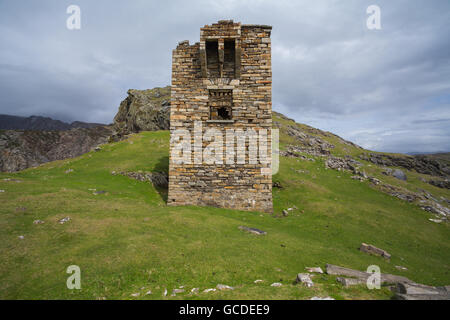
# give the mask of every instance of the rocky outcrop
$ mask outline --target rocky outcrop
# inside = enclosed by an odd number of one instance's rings
[[[360,159],[368,161],[381,166],[387,166],[400,167],[404,168],[408,170],[414,170],[419,173],[437,176],[450,176],[450,167],[444,162],[439,160],[424,156],[414,156],[402,155],[400,156],[384,154],[367,153],[360,155]]]
[[[441,188],[450,189],[450,180],[429,180],[428,183],[437,187]]]
[[[105,126],[104,124],[94,123],[88,123],[79,121],[75,121],[71,123],[67,123],[59,120],[55,120],[48,117],[36,116],[25,117],[9,115],[0,115],[0,130],[22,130],[45,131],[63,131],[70,130],[76,128],[93,128],[99,126]]]
[[[148,182],[152,183],[155,187],[159,187],[165,189],[169,188],[168,187],[168,173],[164,172],[141,172],[143,171],[135,172],[120,172],[118,173],[114,171],[110,174],[115,175],[119,174],[122,175],[127,176],[130,178],[144,182]]]
[[[295,147],[295,152],[303,152],[311,155],[318,156],[330,155],[330,149],[334,149],[334,145],[333,145],[317,136],[311,135],[304,132],[296,126],[292,125],[288,125],[286,128],[286,133],[290,136],[296,138],[296,145],[291,147]]]
[[[101,144],[106,143],[112,132],[111,128],[107,126],[98,126],[93,128],[78,128],[66,131],[34,131],[10,130],[0,131],[0,171],[13,172],[36,166],[46,162],[75,157],[87,152]]]
[[[118,112],[115,117],[113,127],[115,131],[114,137],[119,139],[124,136],[131,133],[136,133],[142,131],[169,130],[170,106],[170,86],[162,88],[157,88],[145,90],[138,90],[132,89],[128,90],[128,95],[126,99],[121,102]]]
[[[325,167],[331,169],[337,170],[339,171],[343,170],[347,170],[351,171],[355,173],[358,173],[359,168],[362,164],[348,156],[348,157],[343,158],[331,156],[326,159],[325,163]]]

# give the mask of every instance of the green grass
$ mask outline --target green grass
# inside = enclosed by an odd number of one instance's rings
[[[417,282],[433,285],[450,285],[450,234],[447,224],[435,224],[428,221],[431,215],[415,206],[377,191],[367,183],[350,179],[351,174],[325,169],[322,158],[313,162],[281,157],[280,171],[273,179],[281,182],[284,188],[273,190],[275,214],[295,205],[299,209],[284,218],[256,212],[247,212],[205,207],[167,207],[164,190],[157,190],[150,184],[118,175],[111,175],[111,171],[167,171],[169,132],[161,131],[135,134],[128,140],[103,146],[100,152],[91,152],[74,159],[54,162],[13,174],[0,173],[0,202],[0,299],[305,299],[315,296],[329,296],[339,299],[389,299],[391,294],[387,287],[371,291],[362,286],[346,289],[337,283],[334,276],[314,275],[315,287],[309,289],[293,283],[297,273],[305,271],[305,267],[322,266],[328,263],[364,270],[370,265],[379,265],[382,272],[403,275]],[[81,268],[81,290],[67,290],[66,285],[66,268],[73,263]],[[371,243],[392,253],[391,262],[358,251],[361,242]],[[266,230],[268,235],[260,237],[239,231],[240,224]],[[202,293],[205,288],[213,288],[219,283],[234,286],[234,291]],[[186,292],[170,298],[171,290],[184,285]],[[201,288],[198,295],[187,294],[194,287]],[[90,189],[105,190],[106,194],[94,195]],[[57,220],[70,216],[72,220],[62,225]],[[363,151],[346,145],[354,155]],[[269,285],[275,281],[284,285],[278,289]],[[407,271],[396,270],[395,265],[407,266]],[[45,220],[45,224],[33,225],[35,219]],[[161,296],[165,288],[170,292],[168,297]],[[255,279],[263,279],[264,283],[254,284]],[[2,180],[6,178],[18,179],[22,182]],[[288,138],[281,133],[282,144]],[[142,294],[136,298],[130,295],[138,292]],[[144,296],[149,289],[154,294]],[[439,188],[440,194],[450,195]],[[339,139],[332,136],[323,139]]]

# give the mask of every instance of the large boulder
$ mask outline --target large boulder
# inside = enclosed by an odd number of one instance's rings
[[[126,99],[121,102],[118,112],[114,119],[114,124],[115,136],[119,138],[131,133],[136,133],[142,131],[147,131],[168,130],[170,117],[170,86],[162,88],[158,88],[143,90],[139,90],[131,89],[127,91],[128,95]]]

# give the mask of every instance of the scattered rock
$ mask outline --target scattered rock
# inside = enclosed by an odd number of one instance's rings
[[[131,294],[131,296],[136,297],[140,296],[140,293],[135,293]]]
[[[443,217],[449,217],[450,215],[450,209],[439,204],[439,203],[432,201],[421,201],[421,203],[419,206],[424,210],[433,213],[437,214]]]
[[[444,294],[448,293],[446,289],[442,287],[436,287],[419,284],[413,283],[398,283],[395,290],[397,293],[406,294]]]
[[[193,294],[197,294],[199,292],[199,288],[193,288],[193,290],[192,288],[190,292]]]
[[[444,221],[440,219],[429,219],[429,221],[436,223],[440,223]]]
[[[186,290],[182,289],[174,289],[172,292],[172,294],[175,294],[182,293]]]
[[[168,293],[167,289],[166,288],[163,292],[163,296],[166,297]]]
[[[418,199],[422,198],[419,194],[415,193],[403,188],[384,183],[383,183],[379,185],[379,190],[390,195],[398,198],[405,201],[412,202]]]
[[[60,224],[63,224],[71,220],[70,217],[66,217],[61,219],[58,221]]]
[[[393,299],[396,300],[450,300],[450,295],[446,294],[406,294],[396,293]]]
[[[22,181],[17,179],[9,178],[4,178],[3,181],[12,182],[21,183]]]
[[[327,274],[334,275],[343,276],[361,279],[365,281],[369,278],[372,274],[366,272],[360,271],[329,264],[326,264],[326,270]],[[381,274],[381,283],[414,283],[406,277],[389,274]]]
[[[168,174],[165,172],[120,172],[119,174],[121,175],[128,176],[128,177],[139,181],[146,182],[151,182],[155,187],[159,187],[165,189],[169,188],[168,187]]]
[[[280,287],[283,285],[280,283],[274,282],[276,283],[272,283],[271,286],[274,287]]]
[[[234,288],[230,286],[221,284],[218,284],[216,287],[217,289],[222,291],[225,290],[234,290]]]
[[[407,180],[407,176],[406,175],[403,171],[399,169],[395,169],[392,174],[392,176],[400,180],[406,181]]]
[[[314,286],[314,284],[310,277],[311,276],[307,273],[300,273],[297,275],[296,282],[298,283],[302,283],[307,287],[309,288]]]
[[[369,244],[362,243],[359,249],[360,251],[375,255],[381,256],[384,258],[389,260],[391,257],[391,255],[384,250],[381,249]]]
[[[255,284],[260,283],[264,282],[262,281],[264,280],[258,279],[254,281]]]
[[[203,292],[205,293],[214,292],[217,290],[214,288],[208,288],[210,289],[205,289]]]
[[[338,277],[336,278],[337,282],[341,283],[344,287],[348,287],[356,285],[365,283],[365,280],[356,278],[348,278],[342,277]]]
[[[312,300],[335,300],[334,298],[328,297],[319,297],[315,296],[309,299]]]
[[[97,152],[103,150],[98,146],[93,149]]]
[[[105,194],[108,192],[104,190],[99,190],[101,191],[94,191],[93,194],[96,195]]]
[[[274,188],[283,189],[283,187],[280,182],[276,181],[273,181],[272,186]]]
[[[22,240],[25,238],[23,237],[25,236],[21,235],[17,237]]]
[[[34,219],[33,224],[43,224],[46,222],[41,220],[37,219],[39,220],[35,220]]]
[[[287,217],[289,213],[288,212],[285,208],[282,212],[282,215],[285,217]]]
[[[446,189],[450,189],[450,180],[446,180],[448,179],[444,180],[429,180],[428,183],[437,187]]]
[[[359,162],[355,160],[350,157],[346,156],[346,158],[342,158],[331,156],[330,155],[325,162],[325,167],[329,169],[332,169],[340,171],[345,170],[354,171],[352,172],[357,172],[362,164]]]
[[[4,193],[5,191],[6,190],[0,189],[0,193]]]
[[[308,272],[313,273],[318,273],[323,274],[323,270],[319,267],[307,267],[305,268]]]
[[[151,292],[153,291],[149,290],[144,294],[146,295],[150,295],[153,293]]]
[[[294,146],[288,146],[288,153],[292,148],[297,149],[293,152],[301,152],[309,154],[315,156],[322,156],[330,154],[330,149],[333,149],[335,146],[317,136],[307,134],[295,125],[288,125],[286,128],[286,133],[290,136],[294,137],[297,143],[299,143]],[[318,131],[315,133],[319,133]]]
[[[427,155],[419,155],[415,156],[401,155],[401,156],[382,154],[371,153],[360,155],[360,158],[378,165],[384,166],[395,167],[401,167],[407,170],[414,170],[419,173],[436,176],[445,176],[449,174],[450,169],[447,164],[442,161],[438,160]]]
[[[73,169],[69,169],[65,171],[65,175],[66,174],[70,173],[74,171]]]
[[[238,228],[241,230],[257,235],[266,235],[267,233],[267,232],[254,228],[252,228],[244,226],[239,226]]]
[[[405,267],[401,266],[395,266],[396,269],[404,271],[409,270]]]

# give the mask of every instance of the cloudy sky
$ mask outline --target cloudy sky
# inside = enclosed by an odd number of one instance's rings
[[[110,123],[128,88],[142,89],[170,85],[171,65],[171,51],[180,40],[199,41],[199,27],[224,19],[250,23],[272,25],[273,108],[300,122],[335,133],[371,150],[394,152],[413,152],[450,151],[450,1],[446,0],[340,0],[291,1],[277,0],[163,1],[141,0],[120,1],[60,0],[0,0],[0,114],[28,115],[43,115],[66,121],[75,120]],[[67,7],[73,3],[81,8],[81,30],[67,30]],[[374,4],[381,8],[381,30],[369,30],[366,25],[368,6]]]

